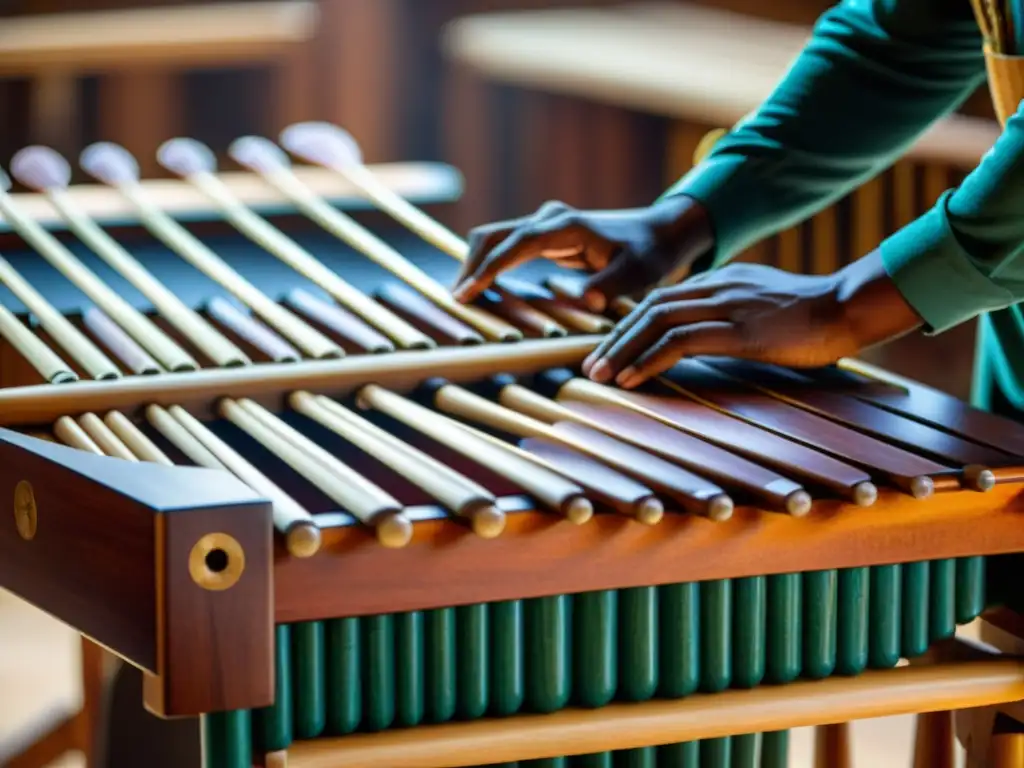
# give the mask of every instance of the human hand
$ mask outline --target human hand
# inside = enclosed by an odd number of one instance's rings
[[[539,257],[548,259],[568,268],[586,269],[595,273],[584,286],[584,299],[593,311],[601,313],[612,299],[648,289],[671,274],[686,268],[712,246],[711,227],[703,207],[687,197],[672,197],[645,208],[609,211],[580,211],[561,203],[548,203],[527,217],[477,227],[469,235],[469,254],[456,281],[453,294],[459,301],[468,302],[488,288],[502,272]]]
[[[831,364],[862,349],[918,327],[922,322],[888,277],[876,251],[836,274],[824,276],[796,275],[763,265],[737,264],[702,274],[680,285],[655,290],[619,323],[583,363],[583,372],[594,381],[605,383],[614,379],[619,386],[631,389],[674,365],[680,359],[699,355],[736,357],[791,367],[815,367]]]

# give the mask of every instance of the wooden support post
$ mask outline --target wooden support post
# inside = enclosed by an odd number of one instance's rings
[[[396,0],[321,0],[321,37],[328,42],[320,65],[327,79],[323,86],[328,96],[327,119],[342,126],[352,134],[361,146],[366,162],[384,162],[396,160],[401,127],[398,122],[396,91],[398,62],[401,52],[398,44],[399,4]]]
[[[183,103],[177,73],[170,69],[141,67],[109,74],[102,79],[100,89],[100,140],[120,143],[137,158],[144,179],[167,174],[156,161],[156,151],[162,142],[177,135],[183,129],[182,120]]]
[[[849,723],[839,723],[825,726],[820,726],[815,729],[815,768],[853,768],[852,749]]]
[[[75,152],[80,139],[79,82],[74,72],[69,69],[54,68],[41,71],[35,76],[31,97],[29,135],[32,142],[48,145],[63,153]]]
[[[913,768],[954,768],[955,763],[953,720],[953,713],[948,711],[924,713],[917,716]]]

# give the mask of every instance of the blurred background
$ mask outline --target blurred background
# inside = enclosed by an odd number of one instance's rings
[[[291,122],[314,119],[335,122],[355,135],[368,162],[435,161],[453,164],[466,176],[466,194],[438,215],[462,232],[478,223],[527,213],[549,198],[580,207],[618,208],[646,204],[690,167],[694,151],[708,130],[728,127],[766,96],[804,41],[828,0],[686,0],[630,3],[617,0],[261,0],[227,3],[186,0],[0,0],[0,166],[25,144],[46,142],[72,157],[97,139],[121,142],[140,158],[145,176],[165,175],[153,158],[161,141],[180,134],[196,137],[223,155],[230,141],[243,134],[274,136]],[[743,257],[801,272],[830,272],[874,247],[882,238],[926,210],[942,191],[969,172],[997,135],[986,91],[940,125],[903,161],[811,221],[760,244]],[[75,707],[78,645],[74,638],[37,613],[0,594],[0,765],[4,740],[22,739],[47,710]],[[974,329],[967,325],[934,340],[915,336],[871,353],[876,362],[964,397],[968,396]],[[857,754],[878,765],[906,765],[912,733],[907,722],[862,724],[878,737],[863,740]],[[802,739],[793,765],[810,765],[810,741]]]
[[[655,0],[260,0],[226,3],[189,0],[0,0],[0,163],[27,143],[48,143],[75,157],[84,145],[100,139],[121,142],[141,159],[146,176],[162,175],[153,155],[161,140],[177,135],[192,135],[222,153],[232,139],[249,132],[271,136],[295,120],[322,119],[341,124],[360,142],[367,162],[437,161],[454,164],[467,179],[464,198],[440,215],[461,231],[484,221],[524,214],[550,198],[581,207],[623,207],[647,203],[689,168],[694,149],[708,130],[729,126],[767,95],[803,42],[828,0]],[[744,258],[773,263],[793,271],[830,271],[873,248],[886,234],[911,220],[976,163],[996,135],[987,93],[982,90],[903,162],[815,219],[753,248]],[[970,379],[967,364],[950,373],[948,348],[970,360],[974,329],[964,326],[940,340],[909,339],[882,361],[964,396]]]

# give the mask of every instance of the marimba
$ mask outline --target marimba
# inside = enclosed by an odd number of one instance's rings
[[[762,766],[787,765],[787,729],[890,714],[1004,706],[1024,699],[1024,668],[1017,659],[956,638],[956,630],[994,608],[1014,609],[1018,554],[1023,551],[1024,427],[927,388],[851,362],[826,370],[794,371],[724,359],[689,360],[637,392],[587,382],[577,367],[614,320],[586,312],[570,279],[544,264],[531,264],[469,308],[455,304],[444,289],[466,244],[388,186],[384,172],[361,165],[351,138],[329,125],[307,124],[288,128],[277,144],[250,136],[231,147],[244,174],[218,175],[206,148],[186,139],[165,143],[157,157],[184,181],[147,186],[123,148],[101,143],[83,153],[81,166],[109,189],[105,204],[67,185],[67,162],[48,149],[30,148],[13,159],[11,173],[40,196],[0,195],[0,212],[24,243],[0,260],[5,387],[0,392],[0,583],[144,671],[146,708],[163,717],[201,716],[207,768],[266,766]],[[422,243],[383,238],[317,192],[323,173],[384,212]],[[182,224],[184,188],[234,231],[227,237]],[[140,225],[131,237],[96,221],[119,207]],[[284,149],[309,165],[292,168]]]

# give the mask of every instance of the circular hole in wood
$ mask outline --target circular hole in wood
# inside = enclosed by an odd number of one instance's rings
[[[238,582],[245,568],[245,552],[236,539],[227,534],[218,532],[205,535],[196,542],[191,551],[189,558],[189,571],[192,579],[201,588],[212,591],[221,591],[229,589]]]
[[[222,549],[217,548],[208,553],[205,559],[206,565],[209,570],[214,573],[220,573],[227,569],[229,562],[229,558],[226,552]]]

